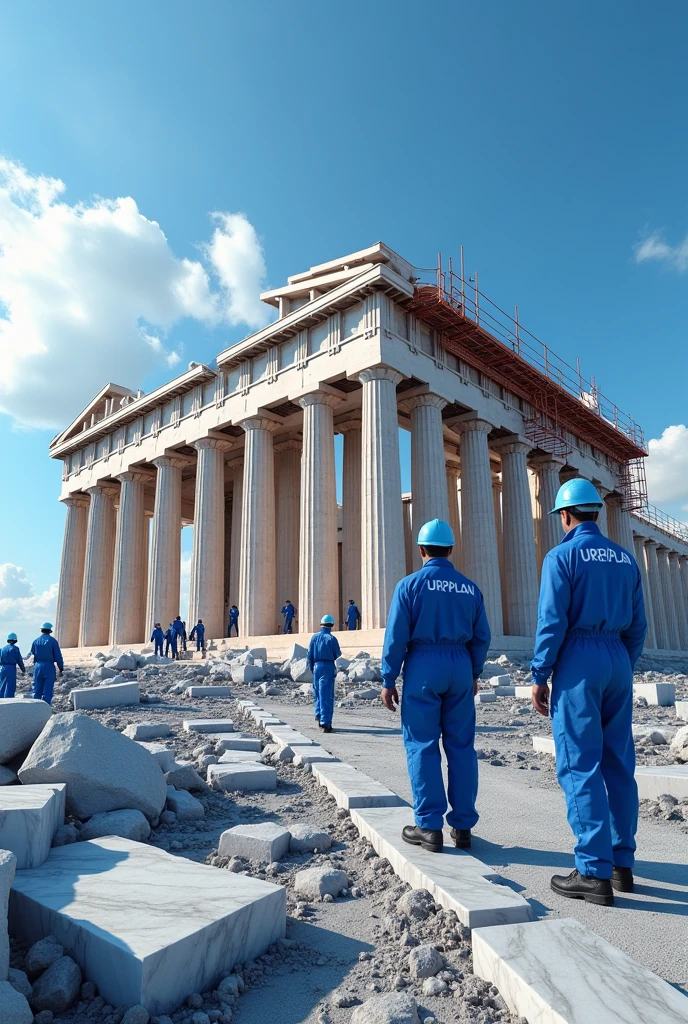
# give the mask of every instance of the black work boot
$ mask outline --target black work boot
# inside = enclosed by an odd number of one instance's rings
[[[430,830],[422,829],[414,825],[404,827],[402,831],[402,837],[405,842],[411,845],[420,846],[424,849],[430,852],[442,852],[443,846],[443,835],[441,830]]]
[[[328,734],[333,732],[333,730],[332,725],[324,725],[321,727],[324,733]]]
[[[624,893],[634,893],[634,879],[632,869],[624,867],[614,867],[613,870],[611,883],[614,890]]]
[[[450,833],[456,847],[462,849],[467,849],[471,847],[471,842],[472,838],[470,829],[458,829],[452,828]]]
[[[581,875],[575,868],[568,876],[554,875],[551,879],[551,889],[560,895],[568,898],[579,899],[595,904],[605,906],[612,906],[614,902],[611,880]]]

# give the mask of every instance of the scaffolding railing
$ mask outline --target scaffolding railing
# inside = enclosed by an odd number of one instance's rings
[[[677,538],[688,544],[688,524],[680,521],[670,516],[654,505],[646,504],[645,506],[634,510],[633,515],[642,520],[656,527],[663,532]]]

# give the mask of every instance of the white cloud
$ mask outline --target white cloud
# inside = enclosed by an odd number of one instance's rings
[[[667,427],[659,439],[649,439],[649,457],[646,462],[646,471],[650,503],[659,504],[666,502],[679,502],[688,500],[688,428],[684,423]]]
[[[652,260],[663,263],[679,272],[685,272],[688,268],[688,235],[675,246],[669,245],[663,238],[661,232],[655,231],[635,246],[635,261],[639,263]]]
[[[45,620],[54,621],[58,586],[56,582],[41,594],[35,594],[34,589],[23,568],[10,563],[0,564],[0,646],[9,632],[17,633],[22,654],[26,655],[33,640],[39,635],[41,625]]]
[[[215,213],[212,240],[200,246],[201,260],[177,259],[159,224],[143,216],[133,198],[101,199],[70,205],[61,199],[66,187],[60,180],[30,174],[19,164],[0,158],[0,366],[0,409],[22,425],[57,428],[68,424],[108,380],[135,388],[157,365],[174,366],[181,356],[166,340],[166,332],[187,316],[209,325],[246,323],[251,329],[265,325],[270,313],[258,297],[266,269],[258,235],[244,214]]]

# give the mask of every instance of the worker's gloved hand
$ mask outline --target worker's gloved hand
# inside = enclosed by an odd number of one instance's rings
[[[549,689],[547,685],[538,685],[534,684],[532,687],[532,704],[536,711],[545,717],[549,717],[550,712],[549,703]]]
[[[385,706],[394,713],[399,705],[399,695],[396,687],[390,688],[383,688],[381,692],[381,698]]]
[[[477,695],[478,691],[478,679],[474,679],[473,684],[473,693],[474,697]]]

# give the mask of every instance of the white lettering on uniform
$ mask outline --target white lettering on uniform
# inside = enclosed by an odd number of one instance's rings
[[[588,548],[590,549],[580,548],[580,555],[583,562],[612,562],[633,565],[630,556],[624,551],[618,552],[614,549],[610,548]]]
[[[426,585],[428,591],[438,591],[443,593],[452,592],[459,594],[466,594],[475,595],[475,585],[463,583],[459,586],[455,581],[428,579]]]

